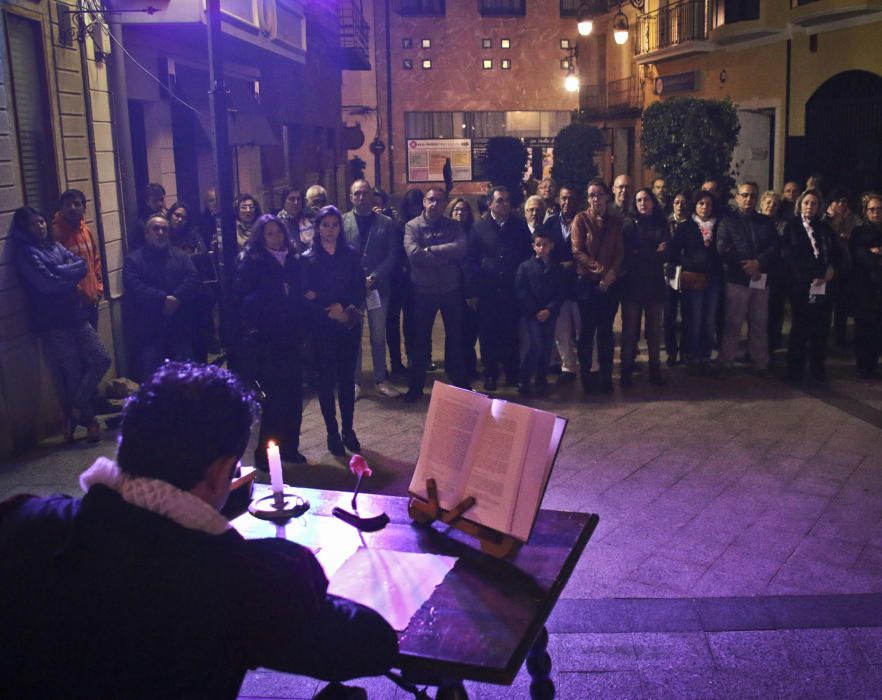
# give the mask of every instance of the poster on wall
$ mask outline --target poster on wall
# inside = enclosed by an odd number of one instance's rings
[[[412,183],[431,182],[444,182],[443,170],[446,160],[450,158],[453,181],[468,181],[472,179],[472,156],[470,139],[408,139],[407,144],[407,170],[408,182]]]

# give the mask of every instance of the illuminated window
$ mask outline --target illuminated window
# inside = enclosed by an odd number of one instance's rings
[[[560,49],[565,50],[567,50],[571,48],[571,44],[569,39],[567,38],[563,38],[561,39],[560,40]]]
[[[501,69],[504,70],[510,70],[511,68],[511,60],[509,59],[502,59],[501,62]]]
[[[502,38],[500,41],[500,48],[505,49],[510,49],[511,47],[511,40],[507,38]]]
[[[493,63],[492,59],[483,59],[482,62],[482,66],[483,70],[492,70],[493,67]]]
[[[423,38],[421,41],[421,47],[425,49],[427,49],[431,48],[431,39],[427,38]]]
[[[432,63],[431,59],[423,59],[421,65],[423,70],[428,70],[432,69]]]
[[[562,58],[560,61],[560,68],[563,70],[568,70],[569,68],[569,59],[567,58]]]

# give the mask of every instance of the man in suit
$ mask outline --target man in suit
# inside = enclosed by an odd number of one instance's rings
[[[367,311],[373,367],[373,376],[377,393],[388,398],[396,398],[401,394],[386,379],[386,322],[390,291],[390,279],[397,255],[396,229],[391,219],[378,211],[374,211],[373,190],[368,182],[362,179],[354,182],[350,189],[350,198],[353,208],[343,216],[343,225],[346,242],[360,252],[367,293]],[[362,366],[360,354],[356,367]]]
[[[484,388],[488,391],[495,391],[501,364],[508,384],[517,385],[519,363],[518,350],[518,333],[519,315],[514,284],[518,265],[533,256],[530,232],[524,220],[512,214],[510,194],[507,188],[497,185],[488,193],[489,213],[473,225],[468,245],[467,270],[470,277],[467,290],[469,306],[477,307],[481,353],[485,375]]]

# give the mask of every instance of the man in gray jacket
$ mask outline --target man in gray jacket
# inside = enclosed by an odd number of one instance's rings
[[[451,383],[468,389],[468,380],[465,375],[461,341],[464,305],[464,297],[461,264],[466,252],[466,239],[464,231],[457,223],[442,216],[448,199],[446,192],[439,187],[430,187],[423,198],[424,212],[405,224],[404,247],[409,259],[415,295],[414,303],[415,351],[412,361],[409,390],[404,397],[405,401],[412,402],[422,397],[429,357],[432,329],[436,315],[440,311],[444,325],[445,337],[445,368]]]
[[[350,199],[354,208],[343,216],[343,225],[346,242],[360,252],[367,293],[367,311],[373,367],[373,377],[378,394],[390,398],[397,398],[400,394],[386,379],[386,321],[390,290],[390,276],[396,262],[397,252],[395,225],[390,218],[373,210],[373,189],[367,181],[361,179],[354,182],[350,189]],[[361,350],[356,365],[358,374],[361,367]]]

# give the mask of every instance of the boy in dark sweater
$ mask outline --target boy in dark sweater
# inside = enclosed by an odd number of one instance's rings
[[[530,381],[535,379],[536,392],[540,395],[546,394],[548,389],[547,374],[554,337],[555,323],[565,292],[564,271],[560,264],[551,259],[554,242],[549,233],[540,227],[533,236],[534,257],[521,263],[516,273],[515,288],[521,313],[520,332],[520,381],[517,392],[528,397],[531,393]]]

